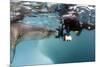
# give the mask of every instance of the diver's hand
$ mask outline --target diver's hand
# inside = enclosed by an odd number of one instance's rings
[[[91,30],[95,29],[95,24],[91,23],[84,23],[82,24],[82,28],[83,28],[87,30]]]

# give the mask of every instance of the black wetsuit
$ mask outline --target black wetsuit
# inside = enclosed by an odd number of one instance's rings
[[[76,35],[79,35],[82,29],[79,21],[77,17],[71,17],[67,16],[66,18],[62,18],[63,21],[61,21],[61,25],[59,29],[58,28],[59,33],[57,37],[61,37],[60,36],[62,37],[66,35],[69,36],[70,35],[70,31],[78,31],[80,32]]]
[[[69,34],[70,31],[72,31],[70,30],[75,31],[80,29],[80,24],[78,18],[74,18],[66,17],[68,18],[64,19],[64,24],[62,24],[66,27],[64,29],[66,30],[66,34],[70,35]]]

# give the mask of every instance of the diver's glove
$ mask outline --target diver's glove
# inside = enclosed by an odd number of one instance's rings
[[[72,36],[70,35],[65,35],[64,37],[64,41],[71,41],[72,40]]]

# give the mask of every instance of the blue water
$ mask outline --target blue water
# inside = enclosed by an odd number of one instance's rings
[[[16,52],[13,63],[12,64],[16,66],[23,65],[29,65],[46,64],[53,64],[64,63],[79,62],[94,61],[95,59],[95,30],[87,31],[88,30],[83,30],[80,36],[76,36],[74,32],[71,32],[72,37],[73,37],[72,41],[67,42],[67,41],[64,42],[63,40],[58,38],[59,39],[52,37],[41,40],[35,40],[33,41],[34,40],[24,41],[20,42],[16,49]],[[25,22],[23,23],[31,24],[35,24],[46,25],[53,28],[57,28],[57,25],[58,27],[60,20],[59,22],[58,13],[47,13],[49,14],[41,15],[37,15],[37,17],[30,17],[26,16],[23,21]],[[88,19],[85,20],[88,21]],[[91,20],[94,21],[96,20]],[[82,18],[84,18],[83,16]]]

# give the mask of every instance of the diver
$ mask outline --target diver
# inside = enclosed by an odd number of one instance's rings
[[[76,26],[76,24],[78,24],[79,23],[79,20],[78,20],[77,15],[79,15],[76,13],[76,11],[72,10],[67,12],[67,14],[61,16],[61,20],[63,20],[61,21],[61,27],[58,29],[59,33],[57,37],[59,37],[62,36],[64,38],[64,40],[72,40],[72,38],[70,34],[70,30],[71,30],[71,28],[73,28],[73,27],[76,28],[75,26]],[[64,37],[63,36],[64,36]]]
[[[73,31],[77,34],[75,35],[80,35],[80,34],[82,30],[82,29],[93,30],[95,27],[95,25],[91,23],[82,22],[79,20],[77,11],[73,10],[69,10],[67,13],[67,14],[62,15],[61,18],[61,23],[60,21],[61,24],[57,30],[58,30],[58,36],[56,36],[56,38],[63,37],[64,41],[67,40],[68,41],[72,40],[72,36],[70,34],[71,31]]]

